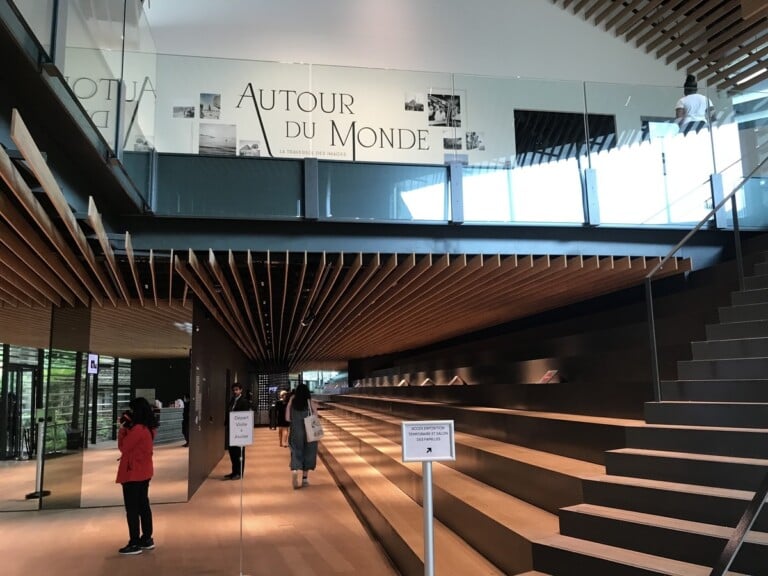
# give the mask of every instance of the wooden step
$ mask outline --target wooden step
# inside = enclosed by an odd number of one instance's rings
[[[580,504],[562,509],[560,519],[561,534],[691,563],[709,566],[715,565],[725,545],[734,532],[735,528],[716,525],[589,504]],[[732,565],[734,570],[751,574],[759,573],[768,563],[768,533],[749,531],[746,536],[741,548]]]
[[[705,360],[768,357],[768,337],[757,337],[753,338],[741,338],[718,340],[712,340],[692,342],[691,346],[692,352],[692,359],[697,360]]]
[[[679,561],[584,540],[561,535],[555,535],[534,544],[534,561],[536,569],[561,576],[710,576],[712,568]],[[729,570],[728,576],[747,576]]]
[[[606,452],[606,470],[609,475],[626,476],[742,490],[756,490],[768,470],[768,460],[675,452],[626,448]]]
[[[660,424],[690,426],[705,426],[762,429],[768,434],[768,403],[748,402],[683,402],[665,401],[663,402],[646,402],[645,407],[646,422],[650,424]]]
[[[424,575],[424,532],[422,508],[348,447],[329,429],[319,447],[320,453],[327,467],[350,499],[402,574],[408,576]],[[486,575],[503,575],[501,571],[439,521],[435,521],[433,526],[435,573],[462,576],[469,574]]]
[[[768,432],[764,429],[724,427],[648,424],[647,426],[627,429],[627,447],[656,450],[754,458],[768,458]]]
[[[394,415],[403,419],[454,419],[456,430],[485,437],[504,442],[599,464],[603,464],[605,451],[625,446],[625,427],[630,426],[640,426],[645,423],[641,420],[591,416],[550,412],[531,411],[472,406],[457,406],[436,402],[419,401],[390,397],[347,394],[338,398],[338,402]]]
[[[662,399],[666,401],[699,401],[722,402],[768,402],[768,378],[759,378],[761,379],[689,380],[661,381]]]
[[[583,501],[582,479],[606,473],[605,468],[601,465],[515,445],[471,434],[455,432],[456,460],[444,464],[487,484],[553,513],[562,507]],[[401,419],[369,410],[336,403],[329,403],[332,412],[338,411],[347,417],[361,419],[367,428],[396,443],[400,443],[402,434]]]
[[[531,541],[557,532],[558,525],[556,516],[482,483],[436,461],[432,466],[434,515],[497,566],[512,574],[532,569]],[[422,503],[422,463],[402,462],[402,447],[367,429],[362,425],[326,411],[322,417],[331,425],[337,436],[416,502]]]
[[[611,507],[711,524],[735,527],[754,496],[754,491],[739,490],[630,477],[606,475],[601,477],[595,477],[584,481],[584,499],[586,503]],[[764,532],[768,531],[768,510],[764,507],[755,522],[753,529]]]

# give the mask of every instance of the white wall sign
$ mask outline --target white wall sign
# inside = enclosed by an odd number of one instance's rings
[[[420,421],[402,422],[402,448],[403,454],[402,458],[404,462],[415,461],[428,461],[455,460],[454,420],[439,420],[437,421]]]
[[[88,355],[87,374],[98,374],[99,366],[99,359],[98,354],[89,353]]]
[[[229,413],[229,446],[244,446],[253,444],[254,412],[250,411],[235,411]]]

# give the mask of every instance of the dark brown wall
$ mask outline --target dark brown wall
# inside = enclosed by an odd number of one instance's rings
[[[140,388],[154,388],[156,398],[162,401],[164,406],[168,406],[176,400],[190,393],[190,358],[171,358],[169,359],[137,359],[131,361],[131,384],[133,389]]]
[[[545,409],[638,418],[642,417],[643,402],[653,398],[649,337],[644,287],[639,287],[526,319],[429,348],[391,357],[362,359],[350,363],[350,382],[377,375],[395,385],[403,376],[422,390],[396,389],[398,394],[417,397],[538,410]],[[677,360],[690,359],[690,342],[705,339],[705,324],[716,322],[718,305],[727,304],[729,292],[737,287],[732,263],[724,265],[654,284],[656,329],[662,379],[675,379]],[[439,384],[446,384],[455,374],[468,383],[488,386],[485,390],[448,391],[442,386],[418,387],[427,377]],[[556,385],[524,385],[536,382],[549,369],[558,369],[566,382]],[[384,390],[368,389],[367,393],[382,394]]]
[[[189,496],[191,497],[225,454],[225,426],[227,402],[231,383],[237,381],[247,388],[251,366],[244,354],[199,303],[194,301],[191,366],[190,443],[189,476]]]

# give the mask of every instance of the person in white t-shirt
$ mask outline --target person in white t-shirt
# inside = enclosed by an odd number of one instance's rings
[[[684,86],[684,96],[677,101],[676,108],[676,121],[680,127],[680,131],[686,134],[692,130],[698,132],[708,124],[713,112],[714,108],[711,100],[707,97],[698,93],[698,89],[695,75],[688,74]]]

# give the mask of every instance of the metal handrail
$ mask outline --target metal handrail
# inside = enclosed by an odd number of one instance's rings
[[[729,540],[726,544],[717,562],[711,571],[710,576],[723,576],[731,566],[741,546],[746,535],[751,529],[764,503],[765,499],[768,494],[768,474],[766,474],[749,505],[747,507]]]
[[[645,277],[646,298],[652,366],[652,373],[654,388],[654,400],[661,401],[661,388],[653,304],[652,283],[654,275],[700,230],[708,223],[729,200],[732,204],[732,211],[734,222],[734,244],[736,255],[736,262],[740,289],[744,287],[744,273],[738,217],[738,213],[735,194],[742,189],[746,183],[760,171],[764,166],[768,165],[768,155],[749,174],[744,177],[738,185],[708,212],[706,216],[673,247],[661,261],[655,265]]]

